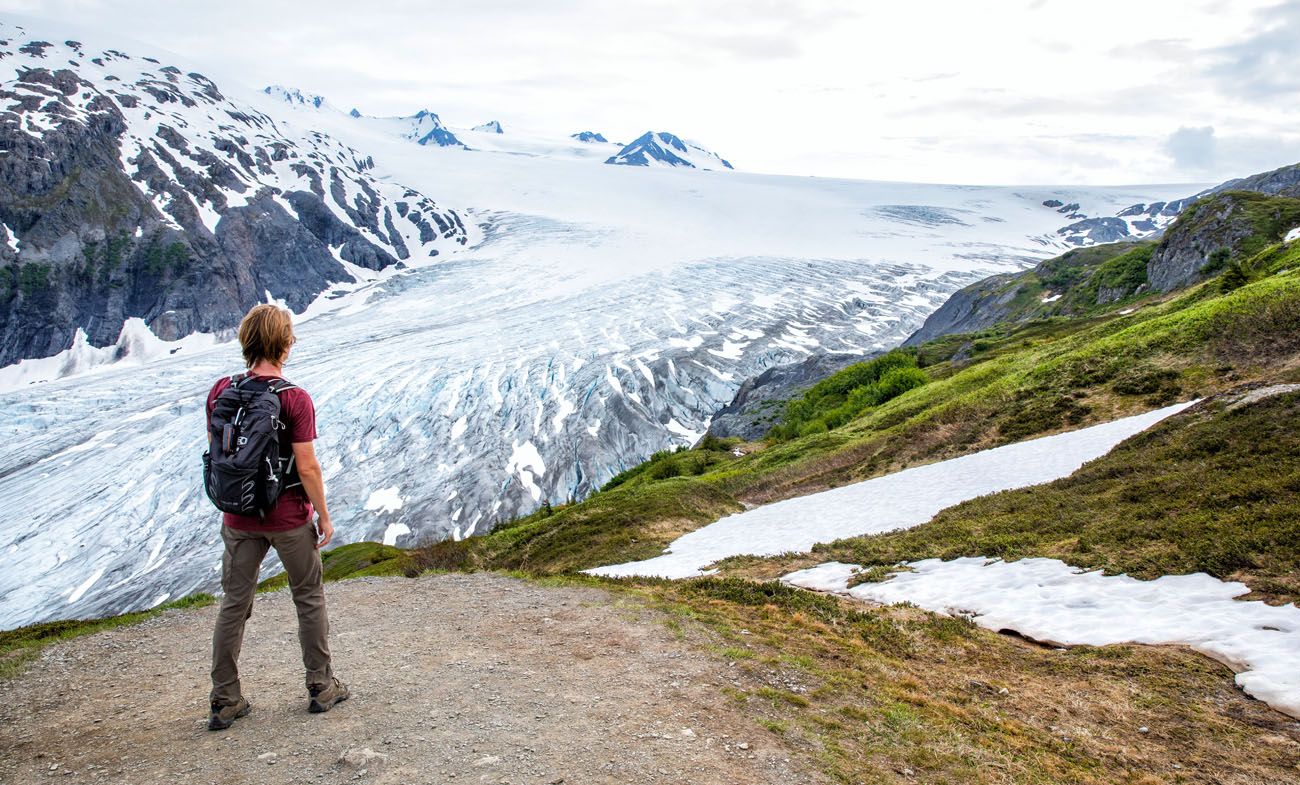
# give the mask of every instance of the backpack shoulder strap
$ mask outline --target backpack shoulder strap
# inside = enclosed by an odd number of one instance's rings
[[[298,386],[286,379],[281,378],[269,383],[267,390],[278,395],[281,392],[293,389],[298,389]]]

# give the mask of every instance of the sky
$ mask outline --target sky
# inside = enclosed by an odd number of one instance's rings
[[[591,129],[623,143],[648,130],[669,131],[700,143],[746,171],[884,180],[984,184],[1111,184],[1215,182],[1300,161],[1300,0],[1011,1],[870,3],[863,0],[700,0],[624,3],[607,0],[289,1],[0,0],[0,10],[69,21],[182,54],[223,85],[228,78],[253,88],[276,82],[323,95],[337,106],[376,115],[405,115],[426,107],[455,128],[498,119],[505,128],[562,134]]]

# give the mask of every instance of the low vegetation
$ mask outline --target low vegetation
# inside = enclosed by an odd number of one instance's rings
[[[360,542],[333,548],[322,552],[322,568],[324,580],[329,581],[357,577],[394,576],[406,574],[408,561],[407,552],[395,547],[372,542]],[[288,586],[288,578],[284,572],[260,582],[258,591],[274,591]]]
[[[169,610],[202,607],[213,603],[216,599],[208,593],[197,593],[147,610],[98,619],[52,621],[0,632],[0,678],[7,678],[16,674],[48,644],[119,627],[132,625],[157,616]]]
[[[927,382],[929,377],[918,367],[915,355],[909,352],[894,351],[874,359],[849,366],[818,382],[802,396],[788,402],[782,421],[769,430],[768,439],[775,441],[786,441],[801,436],[823,433],[841,426],[865,412]]]
[[[1284,782],[1294,780],[1295,736],[1287,719],[1235,691],[1226,667],[1186,650],[1132,646],[1049,648],[979,629],[967,619],[940,616],[906,607],[875,608],[770,582],[707,577],[681,582],[623,581],[601,584],[638,597],[664,612],[667,624],[684,638],[713,652],[728,669],[728,681],[719,688],[754,720],[756,732],[771,734],[816,762],[835,783],[1051,783],[1169,785],[1179,782]]]

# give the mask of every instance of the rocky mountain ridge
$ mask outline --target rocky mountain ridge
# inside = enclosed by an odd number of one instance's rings
[[[1300,182],[1300,163],[1244,178],[1231,180],[1193,196],[1162,204],[1138,205],[1121,212],[1131,218],[1178,209],[1176,221],[1155,240],[1118,242],[1079,250],[1045,261],[1024,272],[997,275],[975,283],[953,294],[904,344],[912,347],[943,335],[976,331],[998,323],[1059,316],[1077,316],[1143,293],[1166,293],[1191,285],[1234,259],[1243,259],[1255,252],[1264,241],[1280,241],[1287,231],[1300,224]]]

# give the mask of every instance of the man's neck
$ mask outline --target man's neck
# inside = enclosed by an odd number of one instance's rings
[[[272,364],[267,361],[260,361],[249,369],[250,374],[266,376],[282,376],[282,366]]]

